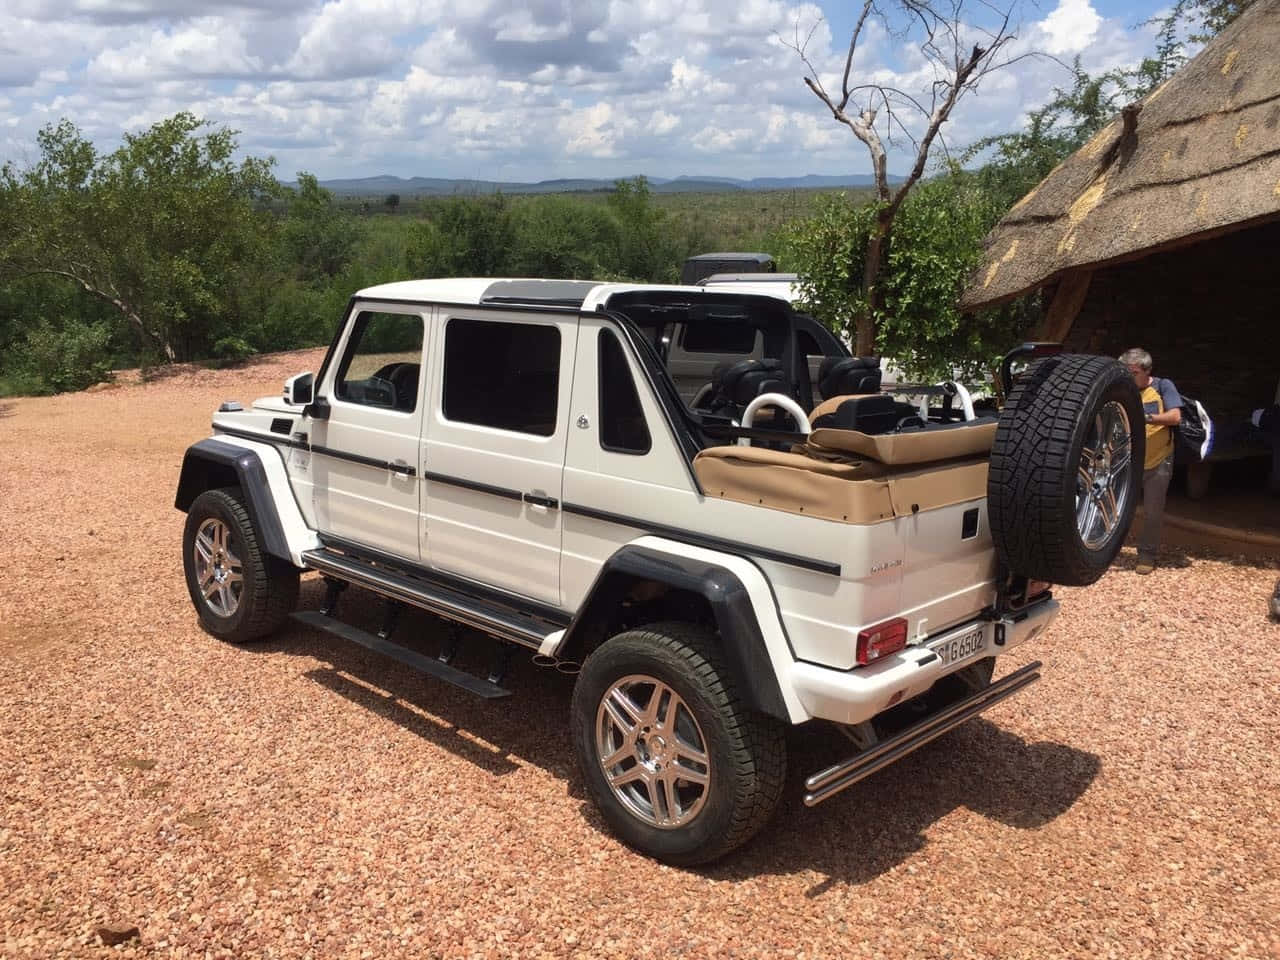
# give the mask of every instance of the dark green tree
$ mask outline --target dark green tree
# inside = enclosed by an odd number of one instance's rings
[[[39,159],[25,171],[6,164],[0,171],[0,192],[5,198],[7,229],[0,239],[0,278],[8,281],[35,276],[56,277],[110,306],[127,322],[144,354],[168,360],[184,359],[205,353],[238,319],[229,314],[241,279],[271,257],[274,227],[259,202],[280,192],[270,172],[273,160],[252,158],[235,163],[236,135],[229,128],[212,129],[189,113],[179,113],[138,134],[127,134],[120,149],[102,157],[69,120],[46,128],[38,135]]]
[[[891,358],[910,376],[933,380],[951,378],[957,370],[973,380],[990,372],[996,359],[1021,337],[1029,321],[1019,308],[988,312],[975,317],[962,315],[956,306],[960,292],[981,257],[982,240],[1004,210],[983,188],[980,179],[954,166],[947,174],[922,183],[903,203],[895,221],[895,240],[882,272],[882,305],[877,312],[875,353]],[[841,195],[823,201],[815,216],[792,222],[783,236],[782,257],[799,274],[803,305],[837,332],[846,326],[846,318],[869,310],[863,281],[865,260],[876,226],[876,204],[852,205]]]
[[[427,204],[425,218],[412,224],[406,244],[406,260],[409,272],[422,277],[451,276],[500,276],[510,274],[513,239],[511,202],[500,192],[491,196],[475,197],[458,196]]]
[[[335,276],[350,263],[355,249],[364,234],[363,227],[336,205],[332,193],[320,186],[315,175],[300,171],[297,188],[288,194],[286,215],[282,229],[282,253],[299,278],[309,282],[323,282]]]
[[[640,176],[630,180],[617,180],[606,202],[617,223],[617,247],[612,266],[617,274],[627,279],[654,282],[674,282],[678,277],[680,259],[675,233],[664,212],[654,204],[647,178]]]

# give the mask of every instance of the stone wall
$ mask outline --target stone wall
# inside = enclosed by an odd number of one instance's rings
[[[1070,350],[1115,355],[1132,346],[1140,346],[1153,354],[1155,375],[1171,377],[1179,389],[1201,400],[1217,422],[1246,417],[1250,410],[1274,401],[1280,376],[1280,221],[1137,261],[1095,271],[1086,299],[1065,341]]]

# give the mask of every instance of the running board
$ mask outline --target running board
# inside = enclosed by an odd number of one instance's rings
[[[812,807],[895,762],[1040,679],[1038,671],[1042,664],[1038,661],[1027,665],[993,683],[987,687],[940,711],[843,762],[812,775],[806,781],[805,805]]]
[[[511,691],[440,661],[386,640],[376,635],[342,622],[316,611],[293,612],[292,617],[307,626],[323,630],[393,659],[414,669],[486,699],[494,699],[510,696]]]
[[[554,628],[540,620],[455,589],[381,567],[362,560],[326,549],[304,552],[302,558],[308,567],[368,589],[385,597],[414,606],[501,638],[535,650],[539,649],[545,638]]]

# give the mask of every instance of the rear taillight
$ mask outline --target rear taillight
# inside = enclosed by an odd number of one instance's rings
[[[860,631],[857,638],[856,661],[858,665],[865,665],[876,662],[884,657],[901,650],[906,646],[908,624],[906,619],[897,618]]]

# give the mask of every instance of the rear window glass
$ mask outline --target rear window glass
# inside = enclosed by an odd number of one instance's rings
[[[632,375],[622,347],[617,338],[611,331],[601,329],[599,336],[599,358],[598,365],[600,420],[600,443],[608,451],[638,455],[647,453],[651,446],[651,439]]]
[[[446,326],[443,398],[444,415],[448,420],[549,437],[556,432],[560,357],[560,334],[556,326],[453,318]]]
[[[754,327],[741,324],[708,322],[686,324],[681,345],[686,352],[750,355],[753,351],[756,343],[757,331]]]

